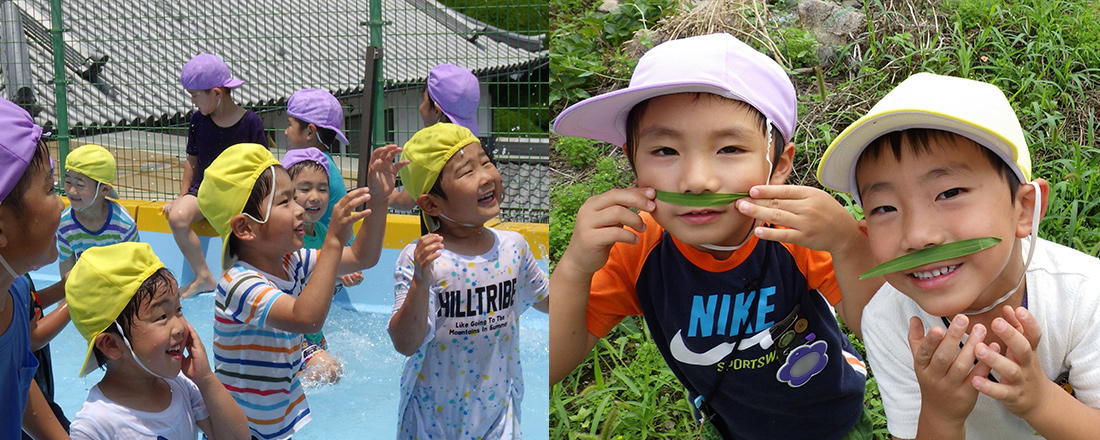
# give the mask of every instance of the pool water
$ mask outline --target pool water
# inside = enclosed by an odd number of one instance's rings
[[[399,250],[385,249],[378,267],[364,272],[365,282],[337,295],[324,326],[324,330],[330,352],[344,361],[344,376],[338,384],[306,387],[306,393],[313,418],[294,439],[391,439],[396,437],[401,372],[406,359],[393,348],[386,331],[393,299],[393,281],[392,268]],[[521,317],[521,352],[524,374],[525,393],[522,405],[522,426],[525,439],[548,439],[549,383],[549,321],[547,315],[531,309]],[[55,384],[55,400],[70,419],[77,413],[90,390],[102,377],[103,371],[97,370],[83,378],[76,377],[88,345],[77,330],[70,324],[51,343]],[[182,301],[184,315],[197,332],[207,350],[208,357],[212,357],[214,294],[206,293]],[[142,241],[153,242],[154,249],[170,270],[185,284],[192,277],[181,261],[173,261],[173,251],[178,254],[170,235],[141,232]],[[37,287],[42,288],[57,281],[57,264],[31,274]],[[220,240],[203,238],[204,248],[220,250]],[[211,260],[210,268],[220,267]],[[162,251],[171,243],[170,251]]]

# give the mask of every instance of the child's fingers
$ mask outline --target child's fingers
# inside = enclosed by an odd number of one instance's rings
[[[910,318],[908,339],[913,356],[916,369],[921,370],[927,366],[936,347],[939,339],[942,335],[938,333],[936,328],[932,328],[926,334],[924,329],[923,322],[917,317]]]
[[[755,185],[748,191],[752,199],[802,199],[807,198],[810,187],[795,185]],[[754,203],[758,200],[753,200]]]
[[[1015,310],[1015,317],[1019,325],[1014,325],[1026,338],[1030,343],[1032,350],[1036,350],[1040,341],[1042,333],[1040,326],[1034,316],[1025,308],[1020,307]]]
[[[655,198],[656,194],[652,188],[622,188],[608,191],[598,196],[590,198],[585,204],[592,210],[597,211],[616,205],[644,211],[653,211],[656,206]]]
[[[958,352],[947,375],[952,379],[952,383],[957,383],[962,381],[971,371],[974,366],[975,353],[976,347],[983,342],[986,335],[986,330],[983,325],[977,324],[971,329],[970,334],[966,342]]]
[[[1006,354],[1014,362],[1021,365],[1026,365],[1030,362],[1033,351],[1031,343],[1023,334],[1018,331],[1002,318],[995,318],[991,325],[993,332],[998,335],[1005,344]]]
[[[958,362],[965,362],[965,371],[969,371],[973,363],[973,352],[963,353],[957,348],[965,334],[969,321],[965,315],[959,314],[952,321],[945,334],[943,339],[936,348],[932,356],[932,366],[938,371],[942,370],[946,373],[948,369],[956,370],[961,367],[952,365]]]

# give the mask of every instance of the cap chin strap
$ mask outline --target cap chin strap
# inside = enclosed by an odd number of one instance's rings
[[[473,224],[465,223],[457,221],[447,216],[441,212],[439,215],[441,217],[459,225],[467,227],[474,227],[479,226]]]
[[[0,265],[2,265],[6,271],[10,274],[13,280],[17,280],[19,277],[3,257],[4,256],[0,255]]]
[[[263,224],[267,222],[270,216],[274,195],[276,191],[276,180],[275,176],[274,165],[268,168],[271,170],[272,180],[272,184],[267,203],[267,206],[263,221],[257,219],[250,214],[245,212],[242,212],[243,215],[256,222],[260,224]]]
[[[1027,256],[1022,273],[1016,286],[990,305],[979,310],[971,312],[962,312],[966,315],[978,315],[990,311],[1007,300],[1014,294],[1024,285],[1025,275],[1033,256],[1037,243],[1038,235],[1037,237],[1041,204],[1041,188],[1037,182],[1029,182],[1036,190],[1035,204],[1033,210],[1031,232],[1031,238]]]
[[[139,367],[140,367],[145,371],[154,376],[164,379],[171,379],[170,377],[166,377],[153,372],[142,363],[138,356],[134,352],[130,343],[125,335],[122,331],[121,327],[116,320],[113,323],[119,331],[121,337],[133,358]]]
[[[733,246],[723,246],[712,244],[701,244],[700,246],[707,249],[724,252],[736,251],[745,245],[753,237],[753,232],[760,222],[755,218],[748,234],[740,244]],[[768,165],[768,175],[765,185],[770,184],[771,173],[773,166],[770,156],[773,142],[772,133],[772,122],[770,118],[766,120],[767,142],[766,146],[765,159]]]
[[[102,183],[97,181],[96,189],[95,190],[95,194],[93,198],[84,208],[78,209],[77,210],[78,212],[82,212],[91,207],[94,202],[97,198],[98,196],[98,192],[101,184]]]

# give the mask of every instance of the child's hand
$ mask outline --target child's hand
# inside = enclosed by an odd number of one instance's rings
[[[200,379],[212,374],[205,349],[197,333],[189,323],[188,328],[189,335],[185,343],[185,347],[188,353],[182,360],[181,365],[181,370],[185,376],[196,382]]]
[[[170,215],[171,210],[174,205],[178,199],[179,198],[166,202],[162,207],[162,213],[166,216]]]
[[[394,160],[403,149],[395,145],[391,144],[378,148],[371,153],[367,184],[378,203],[387,203],[389,195],[395,187],[395,178],[399,170],[410,162],[406,161],[395,162]]]
[[[736,207],[743,214],[776,225],[784,226],[791,229],[757,227],[753,233],[762,239],[790,243],[819,251],[838,252],[854,241],[862,238],[854,218],[829,194],[817,188],[793,185],[762,185],[752,187],[749,192],[751,198],[743,198],[735,202]]]
[[[414,278],[419,282],[428,285],[434,282],[433,262],[441,256],[441,252],[444,248],[442,235],[433,233],[429,233],[420,238],[414,250]]]
[[[353,236],[353,229],[354,223],[368,216],[373,212],[372,209],[368,208],[360,212],[353,211],[355,207],[362,205],[372,199],[369,189],[365,187],[353,189],[333,206],[327,237],[335,236],[342,247],[344,243],[350,241]],[[385,197],[381,198],[384,202]]]
[[[908,337],[922,399],[921,418],[953,424],[961,424],[972,411],[977,399],[977,391],[967,385],[973,378],[986,376],[990,370],[989,366],[982,364],[975,365],[974,349],[986,337],[986,328],[980,324],[974,326],[965,345],[960,350],[959,345],[968,325],[968,317],[960,314],[955,317],[945,334],[942,328],[934,327],[925,334],[922,321],[916,317],[911,317]],[[990,350],[995,351],[998,347],[994,343]]]
[[[982,344],[977,346],[976,351],[980,364],[992,369],[1000,375],[999,383],[993,382],[984,377],[974,377],[971,382],[976,390],[1000,401],[1012,413],[1022,418],[1036,408],[1042,400],[1043,393],[1050,390],[1053,383],[1045,374],[1040,365],[1038,357],[1035,352],[1041,337],[1041,330],[1033,315],[1026,309],[1021,307],[1014,310],[1009,306],[1003,306],[1003,318],[994,319],[991,326],[996,335],[1005,343],[1006,353],[1002,355]]]
[[[364,278],[361,272],[353,272],[339,277],[343,285],[347,287],[355,286],[361,283],[364,279]]]
[[[571,240],[567,249],[561,260],[570,262],[578,270],[589,276],[599,270],[607,261],[612,246],[619,242],[634,244],[639,241],[638,234],[623,227],[627,227],[640,232],[646,230],[641,216],[630,209],[652,212],[655,208],[656,190],[648,188],[635,188],[613,189],[606,192],[589,198],[578,211]]]

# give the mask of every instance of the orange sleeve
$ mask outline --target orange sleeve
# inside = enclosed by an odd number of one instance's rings
[[[824,251],[818,251],[787,243],[783,243],[794,257],[800,270],[807,280],[809,288],[818,290],[830,304],[835,305],[843,298],[835,276],[831,254]]]
[[[589,332],[601,338],[605,337],[613,328],[627,316],[640,315],[642,311],[635,287],[641,268],[650,252],[660,241],[664,231],[645,211],[641,215],[646,225],[646,231],[641,234],[639,243],[633,245],[618,243],[613,246],[606,264],[593,276],[591,290],[586,315],[586,323]]]

